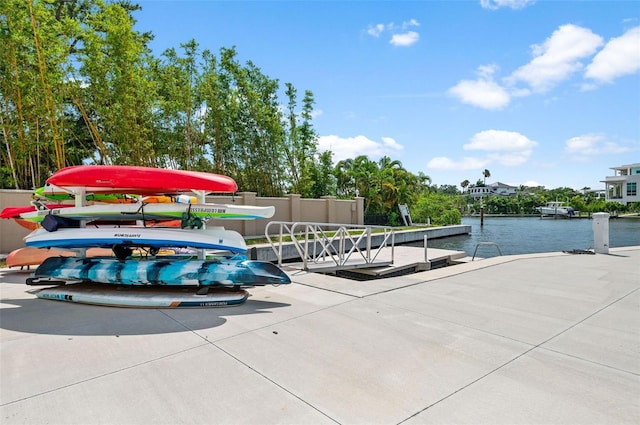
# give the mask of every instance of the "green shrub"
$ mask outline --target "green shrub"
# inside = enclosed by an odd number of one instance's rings
[[[412,221],[415,223],[428,223],[430,218],[431,224],[439,226],[460,224],[462,215],[457,207],[457,196],[453,196],[433,193],[423,193],[418,200],[413,206],[411,210]]]

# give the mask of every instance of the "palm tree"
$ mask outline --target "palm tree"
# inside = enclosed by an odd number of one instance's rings
[[[405,171],[400,161],[396,160],[391,160],[388,156],[384,156],[378,160],[378,170],[377,172],[378,184],[380,192],[381,203],[387,208],[392,208],[397,203],[398,197],[399,185],[401,182],[399,178],[401,172]]]
[[[334,174],[337,180],[337,195],[343,197],[349,197],[356,196],[355,188],[354,167],[354,159],[346,159],[338,162],[334,168]]]
[[[428,191],[431,183],[432,183],[432,181],[431,177],[425,174],[421,171],[419,171],[417,177],[419,187],[420,185],[421,191]]]
[[[490,171],[487,169],[485,169],[482,174],[483,174],[484,177],[483,184],[487,185],[486,184],[486,178],[490,177],[491,175]]]
[[[371,207],[373,206],[375,211],[375,206],[380,204],[379,198],[380,192],[380,188],[377,183],[378,183],[379,168],[377,163],[375,161],[371,161],[366,155],[360,155],[354,159],[353,163],[352,174],[356,192],[361,196],[365,198],[365,213],[369,212]]]
[[[460,184],[463,189],[463,193],[465,189],[469,186],[470,182],[468,179],[466,179],[460,183]]]

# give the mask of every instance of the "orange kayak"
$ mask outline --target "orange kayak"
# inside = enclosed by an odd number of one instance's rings
[[[76,256],[76,252],[69,250],[57,249],[53,248],[49,249],[44,248],[24,247],[15,250],[8,254],[6,258],[6,265],[9,267],[13,267],[34,266],[39,265],[48,258],[60,256],[65,257],[71,257]],[[113,256],[113,253],[111,249],[99,248],[91,248],[87,250],[86,257],[107,256]]]

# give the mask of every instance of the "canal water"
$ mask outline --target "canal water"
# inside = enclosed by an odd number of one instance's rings
[[[465,251],[469,256],[473,255],[477,245],[481,242],[491,242],[498,245],[503,255],[507,255],[592,249],[594,244],[592,219],[542,219],[538,217],[484,217],[484,226],[480,226],[480,217],[463,217],[462,224],[471,225],[471,234],[444,238],[428,240],[428,247],[461,251]],[[624,219],[618,218],[609,220],[609,247],[640,246],[640,219]],[[495,245],[486,244],[478,246],[476,256],[486,258],[500,255]],[[423,241],[412,245],[423,246]]]

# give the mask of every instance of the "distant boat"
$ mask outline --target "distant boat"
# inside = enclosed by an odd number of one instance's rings
[[[537,209],[543,217],[548,216],[570,217],[575,215],[575,212],[573,208],[569,206],[565,206],[563,202],[556,201],[552,201],[543,206],[536,207],[536,211]]]

